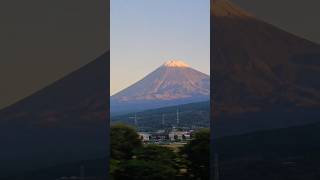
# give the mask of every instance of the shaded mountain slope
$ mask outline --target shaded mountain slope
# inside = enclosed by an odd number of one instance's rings
[[[314,115],[314,109],[320,108],[320,82],[318,79],[320,76],[320,45],[295,36],[257,19],[248,13],[242,10],[226,0],[215,0],[212,4],[212,51],[212,69],[214,80],[213,97],[215,105],[216,127],[225,127],[232,124],[233,128],[240,126],[247,126],[247,130],[288,126],[303,123],[317,121],[320,114]],[[288,119],[293,117],[288,115],[297,109],[304,109],[308,115],[309,109],[314,116],[308,119]],[[266,114],[274,114],[268,120],[259,124],[259,119],[264,117]],[[255,113],[255,117],[249,118],[247,113]],[[277,118],[277,113],[281,114],[282,118]],[[220,130],[226,132],[232,129],[227,129]],[[239,119],[244,119],[244,121],[239,121]],[[262,112],[260,116],[258,112]]]
[[[9,173],[48,167],[60,163],[70,162],[106,156],[107,144],[106,140],[107,134],[106,128],[108,124],[107,120],[108,96],[109,88],[107,75],[109,63],[108,64],[109,53],[106,53],[87,65],[25,99],[5,109],[0,112],[0,140],[2,148],[0,156],[0,160],[2,163],[1,169]]]
[[[51,115],[50,118],[55,119],[55,112],[62,113],[68,111],[72,112],[73,109],[84,109],[83,114],[88,113],[92,113],[92,110],[105,112],[107,105],[105,92],[108,91],[108,85],[103,80],[107,80],[107,69],[108,65],[106,63],[107,54],[103,55],[79,70],[74,72],[62,79],[26,98],[15,104],[0,111],[0,116],[1,122],[6,121],[12,123],[12,121],[22,119],[23,116],[32,115],[40,116]],[[62,121],[66,122],[61,118],[57,121]],[[43,123],[43,118],[40,119]],[[46,114],[40,114],[46,112]]]

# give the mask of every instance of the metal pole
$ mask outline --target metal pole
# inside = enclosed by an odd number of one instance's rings
[[[162,114],[162,124],[164,127],[165,123],[164,118],[164,114]]]
[[[177,106],[177,120],[176,118],[177,122],[177,127],[180,123],[179,114],[179,108]]]
[[[137,113],[135,113],[135,118],[134,119],[135,123],[134,121],[135,125],[136,126],[138,127],[138,124]]]
[[[80,168],[80,179],[83,180],[85,179],[85,168],[86,167],[82,166]]]

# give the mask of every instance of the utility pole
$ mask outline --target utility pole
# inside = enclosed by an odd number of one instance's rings
[[[162,126],[166,125],[165,124],[164,116],[166,115],[162,114]]]
[[[135,126],[138,126],[137,114],[135,112],[134,122]]]
[[[177,114],[176,121],[178,127],[180,123],[179,114],[179,108],[177,106],[177,112],[176,112]]]
[[[134,117],[129,117],[130,119],[134,119],[134,124],[137,128],[138,126],[138,122],[137,113],[135,113]]]
[[[85,168],[86,167],[82,166],[80,168],[80,179],[83,180],[85,179]]]
[[[219,166],[218,159],[218,155],[216,152],[214,155],[214,180],[219,180]]]

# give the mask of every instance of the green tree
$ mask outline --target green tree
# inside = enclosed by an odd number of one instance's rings
[[[120,160],[125,159],[131,159],[133,155],[134,150],[142,147],[142,143],[140,138],[135,129],[129,126],[121,124],[117,124],[112,126],[111,126],[110,130],[111,148],[111,158],[114,159]]]
[[[110,179],[113,180],[114,180],[114,175],[117,170],[118,170],[120,161],[118,160],[110,159],[109,164],[109,171]]]
[[[114,172],[114,180],[148,180],[150,179],[155,180],[172,180],[176,179],[176,177],[179,171],[179,167],[177,163],[177,154],[172,151],[172,150],[168,148],[155,145],[148,145],[135,150],[134,149],[134,154],[131,160],[122,161]]]
[[[208,180],[210,175],[209,169],[210,167],[210,130],[208,129],[202,129],[195,133],[192,140],[186,145],[181,149],[181,152],[186,158],[189,162],[189,170],[195,177],[195,179]]]
[[[133,159],[133,160],[124,161],[116,171],[114,175],[114,179],[117,180],[175,180],[176,174],[177,173],[175,169],[163,163],[155,161],[149,161]]]
[[[166,165],[171,167],[175,169],[178,169],[178,166],[177,161],[178,157],[176,153],[175,153],[170,149],[169,148],[155,145],[149,145],[142,148],[135,150],[134,155],[135,155],[135,159],[139,160],[150,161],[155,161]]]

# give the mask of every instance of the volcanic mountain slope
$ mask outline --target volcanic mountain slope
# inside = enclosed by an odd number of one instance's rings
[[[0,168],[5,172],[10,172],[15,173],[22,171],[40,168],[44,168],[59,163],[63,163],[77,161],[106,156],[107,142],[107,118],[108,96],[109,88],[107,75],[108,71],[108,53],[106,53],[84,67],[25,99],[1,111],[0,112],[0,138],[1,146],[0,161],[4,164]]]
[[[190,67],[184,62],[177,60],[172,60],[165,63],[154,71],[138,82],[114,95],[111,98],[111,112],[113,113],[124,111],[135,111],[179,104],[195,102],[208,100],[210,93],[210,80],[209,76]]]
[[[211,46],[213,47],[211,51],[212,63],[211,71],[214,78],[213,99],[215,103],[215,109],[216,121],[224,119],[231,119],[225,116],[244,114],[251,112],[258,113],[263,111],[272,117],[264,122],[256,122],[260,128],[271,127],[279,127],[273,123],[277,123],[281,126],[311,121],[318,119],[318,115],[309,118],[297,120],[298,121],[282,118],[276,118],[278,113],[272,114],[276,108],[281,115],[287,111],[295,111],[295,109],[315,109],[320,107],[320,81],[318,80],[320,76],[320,45],[295,36],[271,25],[254,18],[254,16],[242,10],[227,0],[214,0],[212,10],[212,34]],[[242,121],[242,126],[251,126]],[[234,129],[238,126],[234,124]],[[260,119],[254,118],[257,121]]]

